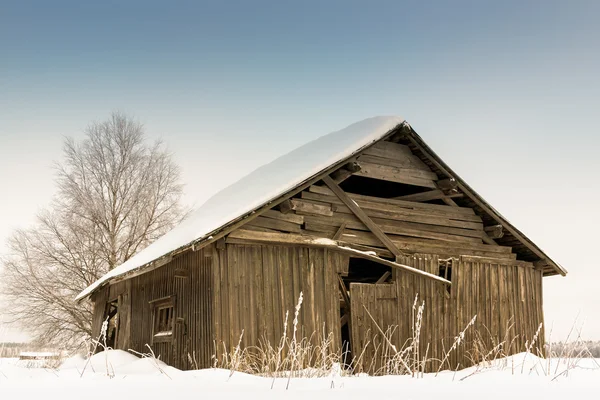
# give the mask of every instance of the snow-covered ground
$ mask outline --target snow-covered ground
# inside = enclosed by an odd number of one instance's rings
[[[492,366],[470,368],[456,372],[442,372],[437,377],[433,374],[425,374],[423,378],[413,378],[409,376],[359,377],[341,377],[334,374],[325,378],[294,378],[289,383],[286,378],[271,379],[218,369],[210,369],[195,371],[180,371],[152,358],[140,358],[122,351],[112,351],[94,355],[88,364],[81,356],[68,359],[57,369],[29,368],[24,362],[17,359],[0,359],[0,399],[30,399],[34,398],[104,400],[111,398],[151,399],[186,398],[277,399],[281,398],[318,400],[323,399],[362,399],[367,398],[388,399],[441,399],[445,400],[464,399],[549,399],[600,398],[600,359],[581,359],[574,367],[572,360],[541,360],[531,355],[520,354],[510,358],[499,360]]]

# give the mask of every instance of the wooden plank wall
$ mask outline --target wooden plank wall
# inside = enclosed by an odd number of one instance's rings
[[[262,341],[268,341],[275,347],[283,336],[285,315],[288,311],[287,336],[291,337],[295,309],[300,293],[303,292],[303,301],[299,316],[297,339],[310,338],[316,343],[324,336],[333,335],[332,349],[339,350],[341,342],[339,296],[337,273],[347,271],[348,257],[322,249],[297,247],[231,244],[227,243],[225,247],[218,250],[214,259],[213,280],[215,284],[215,295],[213,299],[215,338],[220,354],[224,351],[231,351],[238,343],[243,332],[241,343],[243,347],[256,346]]]
[[[102,323],[103,323],[106,304],[108,300],[108,288],[104,288],[99,290],[92,295],[90,300],[92,301],[93,305],[92,328],[92,338],[96,339],[99,337]]]
[[[352,358],[359,361],[356,365],[356,372],[367,372],[373,374],[384,374],[384,364],[396,354],[389,344],[397,345],[401,340],[398,321],[398,303],[396,286],[392,284],[378,284],[350,283],[351,314]]]
[[[395,287],[397,291],[397,301],[393,310],[385,302],[377,299],[381,297],[380,288],[387,285],[351,284],[354,354],[366,353],[358,368],[367,370],[380,362],[371,360],[377,344],[381,344],[381,339],[372,334],[377,328],[364,309],[363,305],[369,310],[382,330],[393,329],[396,333],[393,343],[398,349],[404,348],[413,336],[414,302],[418,293],[418,305],[425,301],[420,338],[420,352],[423,357],[427,351],[430,361],[427,370],[436,370],[457,336],[477,314],[476,323],[465,331],[464,339],[458,350],[451,353],[445,368],[467,367],[500,343],[504,343],[504,351],[509,354],[525,351],[526,342],[532,339],[543,320],[542,293],[542,272],[533,268],[530,263],[516,261],[510,264],[506,261],[463,256],[453,260],[452,269],[452,288],[448,294],[444,286],[423,278],[400,272],[395,273]],[[433,273],[438,274],[438,256],[418,254],[406,257],[399,262]],[[544,332],[542,328],[537,344],[542,349]],[[365,342],[371,347],[365,350]],[[370,330],[371,338],[366,334]]]
[[[407,253],[418,253],[439,254],[446,257],[451,256],[469,255],[485,257],[516,259],[510,247],[486,244],[481,240],[485,234],[481,218],[470,208],[457,207],[384,198],[347,193],[373,222],[377,224],[381,229],[399,249]],[[263,231],[276,231],[307,234],[315,236],[332,238],[343,224],[344,228],[337,238],[351,244],[380,248],[384,247],[381,242],[353,213],[330,189],[324,186],[313,185],[299,194],[300,198],[291,199],[284,213],[274,210],[270,210],[245,225],[243,229],[253,229]]]
[[[143,353],[148,353],[147,344],[151,346],[155,355],[168,364],[183,369],[210,367],[213,354],[212,303],[212,251],[210,247],[195,252],[191,251],[173,259],[170,263],[160,268],[128,280],[111,285],[107,290],[99,291],[94,297],[95,306],[93,328],[95,335],[99,334],[106,302],[115,299],[119,299],[119,332],[117,348],[125,350],[131,349]],[[175,296],[175,317],[173,341],[161,343],[152,344],[153,305],[149,302],[168,296]]]

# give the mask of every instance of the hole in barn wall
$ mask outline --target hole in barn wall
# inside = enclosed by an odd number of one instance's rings
[[[376,179],[354,175],[341,183],[340,186],[345,192],[383,198],[391,198],[411,194],[419,193],[431,190],[432,189],[427,188]]]

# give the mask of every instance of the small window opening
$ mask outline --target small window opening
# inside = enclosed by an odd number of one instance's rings
[[[107,303],[106,308],[105,316],[104,320],[107,321],[107,326],[105,334],[106,336],[106,346],[114,349],[117,343],[118,323],[118,300],[116,299]]]
[[[154,302],[153,321],[153,343],[171,341],[173,336],[174,320],[174,302],[173,298],[169,298],[162,300]]]
[[[451,259],[449,260],[441,260],[439,261],[439,265],[438,276],[439,276],[451,282],[452,282],[452,261]],[[445,285],[446,286],[446,290],[449,294],[451,290],[451,286]]]

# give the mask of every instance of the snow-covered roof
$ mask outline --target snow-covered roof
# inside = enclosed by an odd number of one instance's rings
[[[233,184],[215,194],[179,225],[130,259],[112,270],[84,290],[77,296],[77,300],[87,297],[97,289],[112,279],[132,272],[178,249],[210,236],[212,233],[268,203],[337,163],[347,158],[380,139],[405,120],[396,116],[380,116],[367,119],[353,124],[341,130],[325,135],[298,148],[257,169]]]

